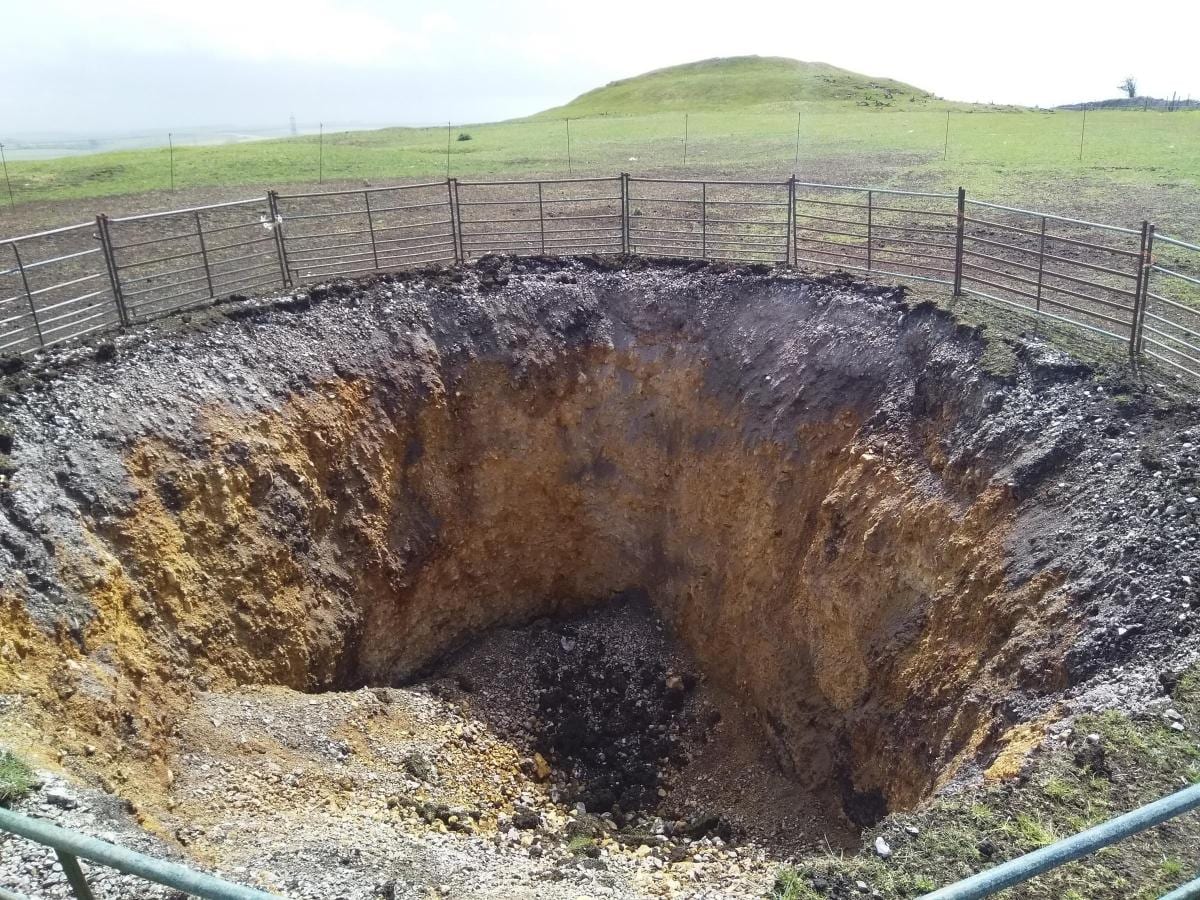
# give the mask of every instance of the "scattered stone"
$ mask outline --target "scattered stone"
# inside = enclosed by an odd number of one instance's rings
[[[59,808],[68,810],[77,808],[79,805],[77,798],[65,788],[58,786],[54,786],[43,791],[42,796],[48,803]]]
[[[436,780],[437,770],[423,753],[413,750],[406,754],[403,761],[405,769],[414,779],[424,782],[432,782]]]

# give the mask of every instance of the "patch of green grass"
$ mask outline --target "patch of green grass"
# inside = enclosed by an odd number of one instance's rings
[[[278,139],[174,148],[176,188],[245,186],[248,192],[323,179],[341,185],[383,184],[445,177],[447,172],[461,178],[603,174],[748,175],[781,180],[796,171],[803,179],[953,189],[964,184],[971,195],[1058,211],[1105,215],[1119,224],[1132,224],[1120,186],[1137,187],[1140,208],[1154,207],[1159,225],[1189,238],[1193,192],[1200,186],[1200,112],[1101,110],[1089,113],[1084,160],[1078,160],[1081,113],[947,103],[905,84],[795,60],[737,58],[707,61],[642,75],[589,92],[566,106],[524,119],[482,124],[457,123],[455,128],[390,128]],[[37,160],[8,159],[18,202],[94,198],[167,189],[171,160],[166,147]],[[1157,205],[1140,194],[1159,190],[1165,203]],[[687,162],[683,160],[684,114],[688,117]],[[950,139],[946,150],[947,111],[950,115]],[[470,134],[470,141],[453,140],[454,134]],[[566,121],[571,116],[569,158]]]
[[[646,114],[665,111],[689,112],[715,109],[778,108],[794,109],[801,102],[839,101],[879,108],[915,103],[944,105],[926,91],[891,79],[870,77],[826,64],[776,57],[745,56],[710,59],[664,68],[614,82],[588,92],[565,105],[539,113],[535,118],[554,118]]]
[[[588,835],[580,834],[571,838],[567,845],[567,851],[575,855],[585,855],[587,851],[597,845],[596,839]]]
[[[33,773],[29,766],[22,760],[7,750],[0,753],[0,805],[7,805],[27,795],[33,787],[35,781]]]
[[[769,896],[771,900],[816,900],[822,896],[813,889],[797,870],[789,866],[785,866],[778,871]]]
[[[1076,718],[1072,742],[1035,753],[1021,779],[1002,783],[986,783],[931,802],[914,812],[892,816],[864,834],[861,853],[817,853],[801,858],[789,872],[781,872],[772,897],[853,896],[859,880],[886,898],[912,898],[1043,846],[1178,790],[1184,782],[1200,778],[1197,760],[1200,749],[1194,732],[1174,732],[1156,715],[1135,716],[1111,711]],[[1033,879],[1013,891],[1011,896],[1041,900],[1152,900],[1177,887],[1200,868],[1200,845],[1193,838],[1200,825],[1200,814],[1192,813]],[[1181,678],[1172,695],[1173,703],[1189,722],[1200,719],[1200,666]],[[892,857],[883,861],[871,849],[877,834],[883,834],[893,849]],[[1089,734],[1099,735],[1098,743],[1089,742]],[[916,826],[915,836],[905,828]]]
[[[1170,880],[1174,880],[1178,879],[1184,874],[1185,870],[1184,864],[1178,858],[1163,858],[1161,865],[1161,869],[1164,877]]]
[[[1043,820],[1038,816],[1027,813],[1022,813],[1003,826],[1026,851],[1037,849],[1053,843],[1059,838],[1054,829],[1053,824]]]

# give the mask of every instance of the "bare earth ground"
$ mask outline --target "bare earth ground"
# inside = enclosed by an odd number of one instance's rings
[[[999,177],[994,186],[979,188],[962,179],[970,197],[1039,211],[1136,228],[1144,218],[1156,222],[1163,231],[1193,242],[1200,236],[1196,210],[1198,191],[1191,185],[1170,182],[1134,184],[1108,178],[1101,170],[1086,174],[1062,172],[1050,177],[1035,174],[1009,178]],[[322,183],[244,185],[228,188],[209,186],[99,198],[22,203],[14,210],[0,207],[0,237],[15,236],[62,225],[90,221],[101,211],[115,217],[263,196],[271,188],[287,193],[354,189],[401,182],[327,179]],[[801,180],[833,184],[888,187],[917,190],[952,191],[960,185],[943,183],[937,175],[921,166],[927,157],[903,153],[856,154],[806,159],[795,173]],[[783,181],[793,173],[776,170],[767,171],[749,167],[713,169],[665,167],[639,173],[668,178],[744,178]],[[563,171],[530,172],[519,176],[525,180],[572,178]],[[575,172],[574,176],[611,176],[619,173],[617,171]]]

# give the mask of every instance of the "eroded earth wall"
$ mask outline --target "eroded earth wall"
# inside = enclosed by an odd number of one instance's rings
[[[580,608],[630,588],[645,589],[709,677],[760,718],[784,767],[805,784],[837,786],[852,820],[917,801],[1016,721],[1013,692],[1046,693],[1066,686],[1065,660],[1079,629],[1062,587],[1066,570],[1022,529],[1030,499],[1079,452],[1078,427],[1053,404],[1030,403],[1032,367],[998,380],[982,368],[983,341],[946,314],[865,284],[706,270],[595,271],[584,265],[534,265],[506,280],[487,271],[348,286],[177,332],[132,338],[113,361],[59,362],[63,370],[27,384],[7,404],[15,438],[2,532],[4,581],[0,690],[19,698],[4,715],[50,757],[58,750],[117,789],[166,783],[172,725],[193,691],[233,683],[275,683],[305,690],[402,681],[482,629]]]

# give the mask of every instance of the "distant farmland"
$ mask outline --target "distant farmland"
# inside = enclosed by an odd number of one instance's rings
[[[523,120],[433,128],[392,128],[210,146],[175,146],[174,186],[194,199],[212,191],[302,183],[375,184],[433,178],[611,173],[673,173],[784,176],[795,172],[801,179],[951,188],[964,184],[978,196],[992,195],[1063,209],[1099,209],[1112,215],[1131,206],[1124,198],[1138,188],[1151,189],[1145,207],[1193,208],[1200,181],[1200,111],[1099,110],[1085,113],[947,103],[909,85],[789,60],[742,58],[677,67],[602,87],[565,106]],[[19,221],[20,204],[92,199],[164,191],[171,184],[171,160],[166,147],[45,160],[8,162],[18,213],[6,212],[0,221]],[[170,204],[170,198],[155,197],[157,206]]]

